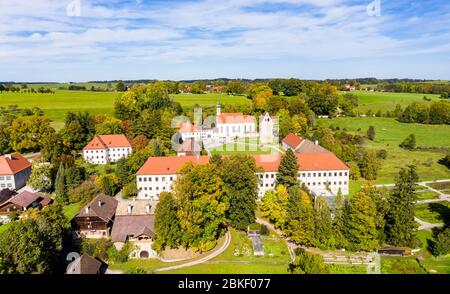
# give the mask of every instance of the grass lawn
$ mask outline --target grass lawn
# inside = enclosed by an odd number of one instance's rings
[[[450,181],[445,181],[447,182],[439,182],[426,184],[429,186],[432,188],[433,188],[445,193],[450,190]]]
[[[172,273],[187,274],[251,274],[283,274],[287,273],[287,269],[290,258],[287,246],[284,240],[280,239],[276,233],[272,232],[267,236],[262,236],[265,252],[265,256],[253,256],[252,245],[251,241],[247,236],[246,232],[230,229],[231,233],[231,242],[229,246],[223,253],[211,260],[203,264],[195,266],[172,271],[164,272],[166,274]],[[273,256],[269,256],[269,253],[273,253]]]
[[[416,217],[426,222],[433,223],[450,223],[450,202],[446,201],[440,202],[416,204]]]
[[[63,214],[70,220],[76,215],[81,208],[81,206],[79,203],[76,203],[68,205],[64,207],[63,208]]]
[[[450,170],[436,162],[444,156],[444,153],[432,150],[422,151],[409,151],[402,149],[398,146],[409,134],[414,133],[416,137],[417,146],[434,147],[450,147],[450,125],[436,125],[414,124],[401,123],[392,118],[354,118],[348,117],[344,118],[322,119],[318,120],[319,125],[326,127],[332,125],[339,126],[341,130],[345,129],[349,132],[364,135],[371,124],[375,128],[376,136],[374,141],[367,140],[365,144],[368,148],[377,150],[382,149],[387,150],[388,154],[387,159],[382,161],[382,167],[375,183],[380,184],[394,183],[396,174],[400,168],[413,164],[417,166],[417,170],[421,181],[430,180],[446,179],[450,178]]]
[[[439,95],[433,94],[402,93],[380,92],[353,91],[349,93],[357,95],[359,98],[359,105],[357,110],[364,112],[370,109],[375,113],[380,110],[384,113],[388,110],[394,110],[397,104],[401,105],[403,109],[408,105],[414,102],[420,102],[428,104],[439,101]],[[426,96],[432,100],[430,101],[426,101],[422,98]],[[350,92],[346,92],[340,92],[343,94],[348,93]]]
[[[163,262],[157,259],[153,258],[154,259],[133,259],[129,261],[124,263],[110,264],[108,265],[108,269],[116,270],[120,270],[124,272],[124,273],[129,272],[137,268],[139,268],[143,269],[148,273],[150,273],[156,269],[164,267],[176,265],[181,263],[183,262],[179,262],[169,263]]]
[[[435,192],[431,191],[425,191],[423,192],[419,192],[418,195],[418,200],[438,199],[439,198],[439,194]]]
[[[427,272],[423,269],[422,269],[414,256],[409,257],[393,256],[382,256],[381,261],[381,273],[386,274],[424,274]]]

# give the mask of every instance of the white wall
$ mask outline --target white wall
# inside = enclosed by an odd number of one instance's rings
[[[332,171],[303,171],[299,172],[298,180],[306,185],[311,190],[320,195],[322,193],[327,193],[327,183],[329,183],[328,187],[333,194],[337,194],[339,187],[344,195],[348,195],[349,171],[334,170]],[[145,199],[158,200],[161,192],[172,192],[172,185],[176,178],[175,174],[170,175],[143,175],[137,176],[137,186],[139,191],[137,199]],[[256,174],[260,180],[259,186],[258,197],[262,198],[266,191],[275,189],[276,179],[277,172],[265,172]]]
[[[30,176],[31,172],[31,168],[28,168],[14,175],[0,175],[0,190],[7,188],[15,190],[19,189],[25,186]]]
[[[106,164],[109,162],[117,162],[120,158],[129,156],[132,152],[132,147],[119,147],[117,148],[102,149],[94,150],[83,150],[83,156],[86,162],[94,164]]]

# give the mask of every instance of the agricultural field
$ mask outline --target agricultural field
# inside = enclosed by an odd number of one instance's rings
[[[388,110],[393,111],[398,103],[401,105],[402,109],[408,105],[414,102],[431,103],[436,102],[440,100],[439,95],[435,94],[402,93],[382,92],[351,91],[353,92],[341,92],[341,94],[350,93],[357,95],[359,98],[359,105],[356,109],[362,112],[365,112],[370,109],[375,113],[379,110],[384,113]],[[425,96],[431,99],[431,101],[427,101],[422,98]]]
[[[377,184],[386,184],[395,182],[395,178],[400,168],[413,164],[417,166],[417,170],[421,181],[431,180],[450,179],[450,170],[436,162],[443,157],[445,153],[434,150],[420,150],[410,151],[402,149],[398,146],[409,134],[414,133],[417,141],[417,146],[425,147],[450,148],[450,125],[437,125],[415,124],[401,123],[392,118],[374,118],[370,117],[352,118],[344,118],[322,119],[318,121],[319,125],[326,127],[331,125],[355,134],[365,135],[369,126],[374,126],[376,134],[374,141],[366,140],[365,147],[376,150],[383,149],[387,150],[388,156],[386,160],[382,160],[382,166],[376,181]]]
[[[19,92],[0,92],[0,107],[6,107],[9,105],[18,105],[20,109],[37,107],[41,108],[46,116],[52,120],[52,126],[58,129],[62,128],[65,117],[67,112],[88,111],[93,114],[113,114],[114,110],[114,102],[117,96],[122,94],[115,92],[70,91],[68,90],[56,90],[54,94],[23,93]],[[176,95],[172,95],[173,99],[181,104],[183,108],[191,109],[197,104],[202,106],[211,107],[215,106],[218,101],[224,104],[236,104],[240,105],[252,103],[248,99],[243,96],[231,96],[224,94],[180,94]]]

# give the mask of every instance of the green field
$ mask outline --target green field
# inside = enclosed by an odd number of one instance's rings
[[[382,160],[382,167],[377,178],[376,183],[380,184],[393,183],[398,172],[399,168],[413,164],[417,166],[417,170],[422,181],[429,180],[447,179],[450,178],[450,170],[436,162],[444,156],[444,153],[432,150],[422,151],[410,151],[402,149],[398,146],[409,134],[414,133],[416,137],[417,146],[445,148],[450,148],[450,125],[437,125],[415,124],[401,123],[392,118],[348,118],[319,119],[318,124],[325,127],[332,125],[339,126],[341,130],[345,130],[349,132],[359,134],[364,136],[367,130],[371,125],[375,127],[376,136],[374,141],[366,141],[365,146],[374,150],[384,149],[388,151],[388,156],[386,160]]]
[[[116,98],[121,93],[113,92],[70,91],[68,90],[56,90],[54,94],[23,93],[17,92],[0,92],[0,107],[6,107],[9,105],[17,105],[20,109],[38,107],[42,109],[45,115],[49,117],[52,121],[52,126],[59,130],[62,126],[67,112],[88,111],[93,114],[113,114],[114,108],[114,102]],[[231,96],[224,94],[205,94],[201,95],[179,94],[177,95],[172,95],[175,101],[180,102],[183,108],[191,108],[197,104],[204,106],[214,106],[218,101],[224,104],[232,104],[239,105],[252,103],[248,99],[243,96]]]
[[[357,108],[357,110],[364,112],[370,109],[375,113],[379,110],[383,113],[394,110],[397,104],[399,104],[404,108],[411,103],[416,102],[430,103],[439,101],[439,95],[435,94],[427,94],[405,93],[379,92],[353,91],[351,93],[357,95],[359,98],[359,105]],[[431,101],[426,101],[422,98],[427,95],[427,98],[431,98]],[[350,92],[341,92],[341,94],[349,93]]]

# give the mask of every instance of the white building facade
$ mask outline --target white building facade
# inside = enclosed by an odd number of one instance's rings
[[[340,189],[343,195],[348,195],[349,191],[348,187],[349,183],[349,168],[330,152],[325,153],[318,153],[298,154],[297,159],[299,166],[298,181],[303,183],[317,196],[321,195],[326,196],[336,195]],[[206,164],[209,160],[208,156],[195,157],[191,156],[181,157],[155,157],[149,158],[142,168],[138,171],[137,175],[138,199],[159,200],[159,195],[163,192],[171,192],[176,178],[176,172],[187,162],[191,162],[195,164]],[[261,168],[264,171],[256,173],[260,180],[259,185],[258,197],[262,198],[267,191],[275,189],[278,167],[281,159],[281,155],[254,155],[257,167]]]
[[[83,156],[86,162],[94,164],[102,164],[113,163],[124,157],[128,157],[132,152],[132,148],[131,144],[128,140],[125,135],[98,135],[87,144],[83,149]]]
[[[31,163],[25,158],[19,154],[7,154],[9,155],[0,156],[0,190],[7,188],[13,190],[17,190],[25,186],[31,174]]]

